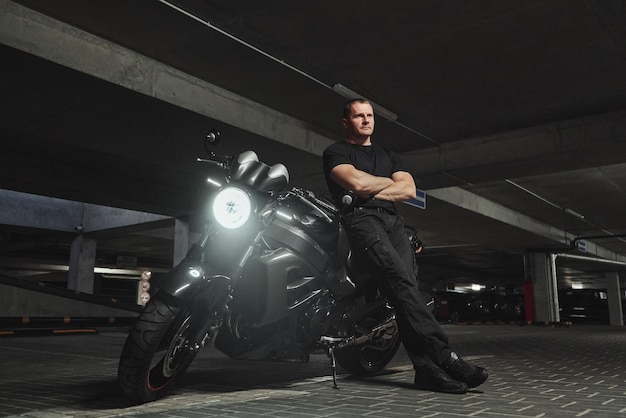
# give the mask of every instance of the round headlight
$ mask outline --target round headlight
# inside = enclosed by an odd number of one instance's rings
[[[249,218],[252,211],[252,205],[250,197],[244,190],[234,187],[226,187],[219,191],[214,198],[212,206],[212,211],[216,221],[223,227],[229,229],[235,229],[244,225]]]

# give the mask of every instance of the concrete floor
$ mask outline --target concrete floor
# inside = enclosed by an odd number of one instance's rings
[[[333,389],[328,360],[323,354],[313,356],[309,364],[264,363],[231,360],[211,348],[202,351],[173,394],[165,399],[145,405],[132,405],[119,394],[116,383],[117,363],[126,335],[123,328],[101,328],[98,333],[39,336],[13,336],[0,338],[0,416],[51,417],[106,417],[129,416],[152,417],[367,417],[458,417],[462,416],[483,417],[626,417],[626,328],[603,325],[574,325],[570,327],[553,327],[484,324],[480,325],[444,325],[453,346],[465,358],[490,369],[490,378],[485,384],[463,395],[452,395],[419,391],[412,388],[413,371],[402,348],[383,374],[365,379],[356,378],[342,372],[339,377],[339,389]]]

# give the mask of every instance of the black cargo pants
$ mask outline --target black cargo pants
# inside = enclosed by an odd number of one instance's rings
[[[343,223],[353,252],[359,262],[363,262],[375,272],[374,277],[380,290],[387,298],[395,310],[401,339],[416,371],[427,369],[434,363],[439,364],[451,354],[448,339],[440,325],[429,310],[418,289],[415,255],[404,228],[404,220],[399,214],[383,209],[358,207],[343,216]]]

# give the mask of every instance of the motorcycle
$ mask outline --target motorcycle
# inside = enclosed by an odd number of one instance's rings
[[[124,395],[140,404],[166,396],[173,388],[177,378],[185,372],[201,348],[211,344],[230,358],[267,361],[307,362],[311,353],[326,353],[330,359],[334,387],[337,388],[336,363],[352,374],[371,375],[382,369],[391,361],[400,344],[394,310],[371,284],[367,272],[351,255],[345,232],[340,223],[340,210],[331,203],[302,188],[289,187],[289,172],[283,164],[267,165],[251,150],[235,156],[218,155],[208,147],[217,143],[219,132],[213,131],[206,136],[205,147],[209,157],[197,161],[213,165],[220,174],[218,179],[211,177],[208,182],[218,189],[211,197],[206,212],[206,227],[199,241],[190,248],[184,260],[164,276],[155,278],[150,287],[157,289],[131,327],[121,355],[118,370],[118,384]]]

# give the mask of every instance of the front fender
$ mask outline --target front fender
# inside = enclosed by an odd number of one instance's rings
[[[214,307],[225,301],[227,296],[231,293],[231,280],[228,276],[213,274],[209,265],[190,259],[185,259],[164,276],[157,279],[154,283],[155,288],[160,292],[164,292],[181,301],[187,301],[200,298],[206,301],[208,307]]]

